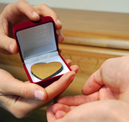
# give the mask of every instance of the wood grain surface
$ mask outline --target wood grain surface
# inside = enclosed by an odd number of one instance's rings
[[[90,11],[61,9],[52,8],[58,15],[63,25],[62,33],[64,34],[65,38],[64,42],[60,44],[59,45],[59,46],[62,51],[62,56],[66,59],[70,59],[72,60],[72,64],[77,64],[80,68],[80,69],[73,82],[72,83],[62,95],[76,95],[81,94],[81,89],[84,84],[91,74],[97,70],[102,64],[106,59],[127,55],[129,55],[129,14],[128,14],[101,12]],[[0,68],[7,70],[9,72],[15,77],[23,81],[27,81],[28,79],[23,67],[19,54],[13,55],[7,55],[0,53]],[[46,122],[46,107],[44,107],[37,110],[29,116],[23,119],[18,119],[14,117],[9,113],[1,108],[0,109],[0,122],[10,122],[8,121],[17,122]],[[0,4],[0,8],[1,12],[2,10],[5,6],[5,4]]]

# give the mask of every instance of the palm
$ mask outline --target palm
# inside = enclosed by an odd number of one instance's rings
[[[22,85],[27,85],[27,83],[22,82],[16,79],[9,73],[4,70],[1,69],[0,72],[0,76],[2,80],[1,79],[0,85],[1,86],[0,93],[0,102],[1,100],[0,106],[4,107],[5,108],[10,111],[10,112],[16,116],[23,116],[28,115],[29,112],[41,106],[44,102],[43,102],[36,100],[32,99],[34,100],[28,98],[28,99],[24,97],[20,97],[18,94],[21,92],[22,95],[22,90],[20,91],[17,90],[22,88]],[[24,115],[20,115],[17,111],[19,110],[24,111],[20,113]],[[23,90],[25,90],[24,88],[26,87],[23,87]],[[5,83],[6,81],[6,85]],[[26,96],[27,98],[27,95]]]
[[[9,110],[7,111],[9,111],[13,114],[18,117],[25,116],[29,114],[34,110],[41,106],[42,104],[43,106],[43,102],[35,100],[32,100],[17,96],[11,95],[5,96],[7,95],[3,95],[1,96],[0,97],[0,101],[2,102],[2,106],[6,107],[5,106],[7,107],[5,108]],[[17,112],[20,111],[22,112]]]
[[[129,57],[127,56],[124,57],[116,58],[107,60],[100,68],[99,70],[98,70],[93,74],[91,76],[87,81],[82,90],[83,95],[76,96],[72,97],[63,97],[58,99],[58,103],[53,106],[54,113],[59,115],[59,119],[60,118],[63,116],[75,106],[75,107],[84,103],[90,102],[91,101],[95,101],[109,99],[115,99],[127,102],[128,103],[129,103],[129,99],[126,97],[129,96],[129,75],[128,77],[129,67],[128,65]]]

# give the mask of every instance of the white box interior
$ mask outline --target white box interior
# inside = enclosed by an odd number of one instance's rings
[[[48,22],[48,23],[43,24],[29,28],[17,31],[16,34],[19,45],[20,46],[21,54],[27,69],[33,82],[37,82],[41,81],[41,80],[35,77],[31,72],[31,66],[34,64],[42,62],[48,63],[51,62],[61,62],[63,67],[63,70],[58,74],[56,75],[61,75],[69,71],[69,69],[64,62],[60,56],[59,56],[56,43],[53,23],[52,22]]]
[[[56,42],[55,37],[54,31],[53,24],[52,22],[48,22],[48,23],[43,24],[29,28],[22,30],[17,31],[16,34],[20,48],[22,55],[22,57],[24,60],[28,58],[32,57],[36,55],[40,55],[40,54],[49,52],[57,50]]]
[[[31,72],[31,66],[34,64],[42,62],[48,63],[51,62],[58,62],[62,63],[63,68],[61,72],[56,75],[56,76],[61,75],[69,71],[69,69],[66,65],[62,59],[58,54],[58,51],[54,51],[56,52],[53,52],[45,54],[31,58],[27,60],[25,60],[25,62],[26,68],[27,68],[31,78],[33,81],[33,82],[37,82],[41,81],[41,80],[34,76]]]

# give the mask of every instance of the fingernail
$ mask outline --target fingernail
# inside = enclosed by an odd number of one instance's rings
[[[61,21],[58,19],[57,18],[57,23],[61,24],[62,25]]]
[[[39,100],[43,100],[44,98],[44,92],[37,90],[36,90],[34,94],[36,99]]]
[[[63,37],[64,37],[64,36],[60,30],[59,31],[59,35]]]
[[[39,16],[38,17],[40,16],[38,14],[35,10],[33,13],[34,18],[35,17]]]
[[[73,80],[75,76],[76,75],[72,75],[69,79],[69,83],[70,85]]]
[[[11,53],[13,50],[13,45],[12,42],[9,46],[9,49]]]
[[[75,75],[74,75],[69,79],[72,81],[74,79]]]
[[[58,32],[58,42],[62,42],[64,40],[64,36],[60,30]]]

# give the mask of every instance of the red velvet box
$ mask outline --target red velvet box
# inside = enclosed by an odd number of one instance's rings
[[[35,83],[45,87],[49,85],[53,82],[57,80],[65,73],[69,71],[70,71],[70,69],[62,57],[59,52],[58,46],[58,42],[56,32],[55,26],[54,22],[52,18],[48,16],[49,17],[41,17],[40,21],[38,22],[28,21],[15,25],[13,29],[14,36],[16,40],[18,45],[21,58],[22,62],[23,62],[24,68],[31,83]],[[31,71],[31,66],[36,63],[45,62],[45,63],[56,62],[54,61],[61,62],[63,67],[63,68],[61,72],[55,76],[53,76],[49,78],[41,80],[34,76]]]

